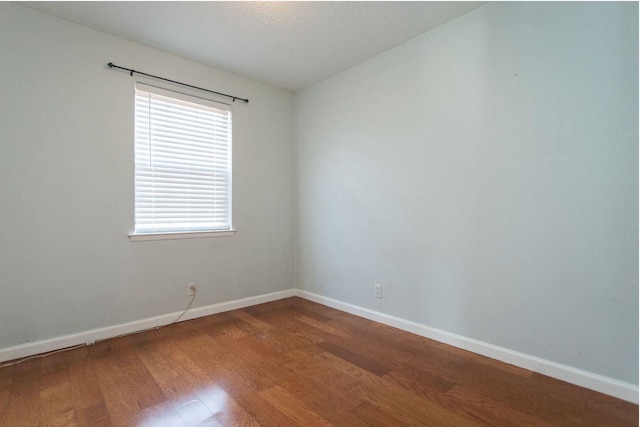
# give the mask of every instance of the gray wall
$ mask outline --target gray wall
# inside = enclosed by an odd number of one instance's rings
[[[638,368],[638,3],[492,3],[298,93],[295,99],[298,151],[298,215],[297,286],[315,293],[570,366],[637,384]],[[374,282],[383,283],[383,300],[374,299]]]
[[[0,8],[0,348],[183,310],[189,301],[186,293],[188,280],[199,283],[195,307],[292,288],[294,284],[294,203],[295,193],[292,97],[291,93],[95,31],[5,1]],[[131,243],[127,235],[133,228],[133,115],[135,78],[104,66],[110,62],[251,99],[250,105],[238,103],[234,106],[233,191],[234,225],[239,232],[233,237]]]

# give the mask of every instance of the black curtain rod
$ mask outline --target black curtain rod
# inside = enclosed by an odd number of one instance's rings
[[[210,90],[188,84],[180,82],[157,76],[138,71],[132,69],[121,67],[109,62],[107,65],[111,68],[115,68],[128,71],[132,77],[134,73],[154,78],[195,89],[200,90],[222,96],[233,99],[233,102],[239,100],[249,104],[249,99],[242,98]]]

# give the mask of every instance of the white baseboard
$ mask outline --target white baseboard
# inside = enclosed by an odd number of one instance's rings
[[[112,326],[90,330],[39,341],[27,343],[3,349],[0,349],[0,362],[17,359],[69,347],[93,342],[140,331],[172,323],[182,312],[180,311]],[[190,309],[182,317],[180,321],[192,319],[255,305],[290,297],[295,296],[295,288],[281,291]]]
[[[296,292],[296,296],[333,308],[425,337],[516,366],[605,394],[630,402],[638,404],[638,386],[628,383],[543,359],[442,330],[340,301],[298,289]]]

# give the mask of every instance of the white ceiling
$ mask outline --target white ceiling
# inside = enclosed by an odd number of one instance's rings
[[[126,2],[23,2],[19,4],[77,23],[200,62],[220,69],[274,85],[294,92],[313,84],[481,6],[484,2],[240,2],[215,1],[195,2]]]

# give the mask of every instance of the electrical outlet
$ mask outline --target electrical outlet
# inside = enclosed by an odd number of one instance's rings
[[[382,285],[380,284],[375,284],[374,286],[375,292],[374,294],[376,298],[382,298]]]
[[[196,283],[194,282],[189,282],[188,285],[188,291],[187,295],[190,296],[195,296],[196,292]]]

